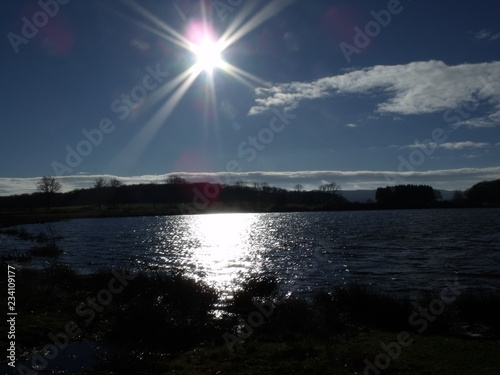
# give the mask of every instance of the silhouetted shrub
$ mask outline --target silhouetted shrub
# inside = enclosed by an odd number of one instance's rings
[[[159,272],[149,274],[141,273],[134,278],[121,294],[117,295],[116,303],[119,313],[110,310],[113,314],[107,317],[105,312],[102,319],[112,319],[107,338],[122,345],[174,352],[185,350],[207,340],[214,338],[211,312],[218,298],[216,292],[205,284],[179,274],[170,274]]]
[[[263,332],[269,333],[274,335],[278,335],[287,339],[291,338],[296,334],[312,334],[316,329],[315,324],[314,307],[302,299],[290,298],[276,303],[273,307],[273,311],[268,320],[268,324],[264,326]]]
[[[63,254],[63,250],[58,247],[55,243],[56,242],[51,242],[47,244],[42,246],[37,246],[31,247],[28,251],[29,254],[35,256],[47,257],[51,257],[55,258],[62,254]]]
[[[412,305],[409,299],[405,297],[397,298],[379,292],[370,287],[359,284],[349,284],[347,286],[335,289],[332,296],[334,301],[338,307],[340,313],[344,315],[351,323],[364,325],[368,327],[392,330],[406,329],[409,326],[408,319],[413,310]]]
[[[229,311],[241,314],[247,314],[256,309],[254,302],[260,299],[266,299],[275,298],[275,294],[277,293],[279,284],[276,279],[268,276],[261,276],[259,277],[253,277],[249,278],[243,282],[240,289],[234,292],[232,301],[228,308]]]

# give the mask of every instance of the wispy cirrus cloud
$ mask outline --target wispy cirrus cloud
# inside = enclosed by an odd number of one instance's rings
[[[439,189],[446,189],[450,190],[467,188],[480,181],[498,179],[500,175],[500,167],[492,167],[490,168],[468,168],[406,172],[390,171],[335,171],[331,170],[313,171],[281,171],[225,172],[210,172],[198,173],[180,172],[162,175],[150,175],[126,177],[110,175],[101,176],[107,179],[117,178],[125,184],[154,183],[162,183],[168,176],[175,175],[193,182],[207,181],[231,184],[237,181],[244,181],[250,184],[262,182],[266,182],[271,185],[291,189],[298,183],[302,184],[306,190],[317,189],[319,185],[325,182],[337,182],[344,190],[373,189],[393,184],[389,181],[399,181],[402,177],[407,184],[427,184]],[[35,192],[35,186],[40,177],[31,178],[0,178],[0,195],[9,195]],[[102,175],[81,175],[58,177],[57,179],[63,184],[63,191],[67,192],[75,189],[91,187],[96,178]]]
[[[469,64],[450,66],[441,61],[414,62],[404,65],[378,66],[352,71],[344,74],[323,78],[310,82],[293,82],[271,85],[271,87],[260,87],[255,90],[255,104],[249,111],[249,115],[257,115],[278,107],[289,111],[297,108],[303,101],[322,99],[351,94],[379,96],[381,101],[377,106],[376,112],[383,114],[410,115],[430,114],[456,108],[467,102],[472,102],[485,105],[488,111],[480,116],[463,121],[463,125],[479,127],[489,127],[497,125],[500,121],[500,61],[487,63]]]

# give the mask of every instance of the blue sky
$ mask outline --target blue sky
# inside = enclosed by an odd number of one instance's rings
[[[42,0],[0,3],[1,32],[0,151],[0,195],[33,191],[35,178],[44,175],[60,176],[66,189],[88,186],[96,175],[116,176],[129,183],[160,180],[169,173],[181,174],[193,180],[218,179],[229,183],[239,180],[289,187],[299,183],[311,189],[326,181],[335,181],[345,189],[368,189],[399,183],[425,183],[443,189],[464,189],[479,181],[500,177],[500,26],[498,22],[500,4],[489,1],[287,1],[222,0],[216,1],[169,0],[123,1]],[[196,44],[208,34],[225,42],[221,58],[226,62],[210,71],[196,71],[196,57],[185,42]]]

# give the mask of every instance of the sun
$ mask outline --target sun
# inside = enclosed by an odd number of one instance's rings
[[[205,72],[205,77],[201,81],[199,87],[204,90],[205,108],[205,114],[217,114],[216,77],[213,73],[215,69],[220,70],[223,75],[230,76],[246,86],[253,92],[259,86],[263,87],[268,86],[268,82],[232,64],[237,50],[235,43],[243,38],[265,22],[275,16],[285,8],[294,2],[294,0],[271,0],[259,10],[254,7],[259,2],[250,2],[241,8],[240,12],[221,34],[211,25],[209,11],[206,7],[207,1],[200,1],[200,19],[186,17],[174,0],[176,9],[186,23],[182,34],[138,2],[131,0],[122,0],[126,5],[144,19],[142,21],[131,19],[140,24],[143,29],[161,38],[163,43],[173,47],[172,51],[188,52],[189,56],[177,59],[185,68],[167,81],[152,95],[148,96],[148,109],[164,100],[160,108],[152,117],[138,132],[128,145],[120,154],[129,158],[138,158],[143,152],[189,90],[195,83],[201,74]],[[223,53],[227,56],[229,61],[223,60]],[[171,58],[170,54],[166,54],[169,60],[169,67]],[[230,52],[224,52],[232,45]]]
[[[192,50],[196,58],[196,67],[201,70],[210,73],[216,68],[221,68],[225,65],[221,55],[222,51],[220,44],[209,37],[205,37],[199,44],[193,46]]]

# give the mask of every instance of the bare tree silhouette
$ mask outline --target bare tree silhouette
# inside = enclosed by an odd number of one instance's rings
[[[120,180],[119,180],[116,178],[112,178],[109,182],[109,186],[112,188],[117,188],[124,185],[123,184]]]
[[[325,203],[333,203],[338,196],[338,192],[340,189],[340,185],[339,185],[334,182],[329,183],[323,184],[318,187],[321,192],[328,193],[330,196]]]
[[[36,187],[38,191],[46,195],[47,203],[47,209],[50,209],[51,198],[55,193],[59,192],[62,188],[62,184],[55,179],[54,177],[50,176],[43,176],[37,183]]]
[[[93,190],[94,188],[97,196],[97,200],[98,208],[100,211],[102,204],[102,197],[104,188],[108,185],[104,177],[97,177],[94,181],[93,186]]]

